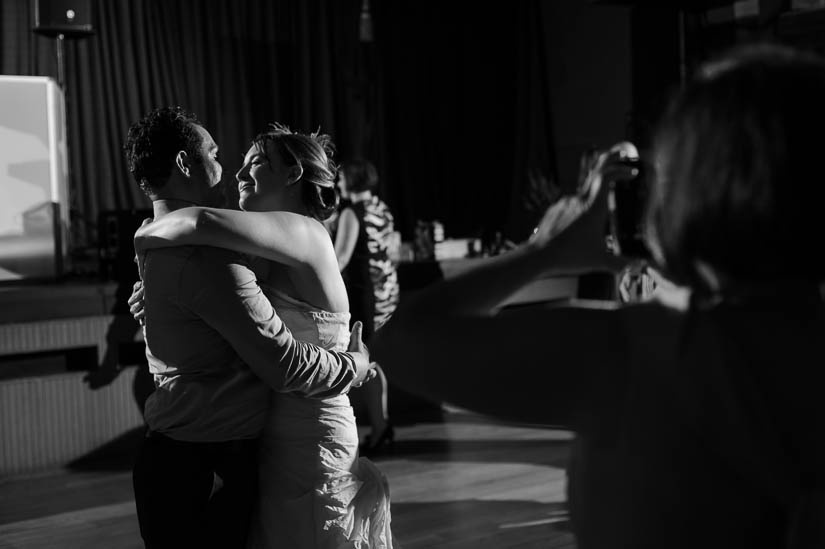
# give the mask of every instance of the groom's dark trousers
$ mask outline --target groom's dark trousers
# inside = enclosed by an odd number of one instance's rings
[[[133,471],[134,490],[141,534],[147,549],[218,548],[244,548],[258,485],[257,439],[220,442],[183,442],[155,433],[145,437]]]

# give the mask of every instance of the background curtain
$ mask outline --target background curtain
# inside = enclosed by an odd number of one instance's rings
[[[375,41],[359,42],[359,20],[363,0],[92,0],[95,35],[66,42],[66,89],[73,246],[94,246],[96,220],[102,210],[142,209],[151,206],[129,176],[121,148],[129,125],[155,106],[180,104],[198,115],[220,145],[226,193],[231,202],[238,198],[233,175],[252,137],[276,119],[302,131],[321,130],[332,135],[342,157],[362,155],[376,162],[381,176],[381,191],[395,212],[404,237],[411,238],[416,219],[443,221],[448,236],[484,235],[499,230],[520,241],[538,217],[525,198],[539,186],[545,198],[555,178],[541,10],[541,0],[486,6],[461,2],[422,3],[409,0],[374,0],[369,4]],[[2,1],[2,35],[0,39],[0,73],[56,77],[55,42],[32,33],[33,0]]]
[[[275,120],[304,131],[321,130],[332,135],[344,155],[353,149],[363,151],[366,121],[352,119],[363,114],[363,109],[349,109],[347,98],[359,95],[350,89],[364,87],[357,79],[365,76],[357,65],[359,0],[314,1],[162,0],[93,0],[93,37],[66,40],[66,90],[72,224],[76,245],[92,244],[99,211],[150,208],[150,203],[130,178],[121,149],[129,125],[157,105],[181,105],[197,114],[218,142],[224,170],[223,184],[230,201],[237,202],[234,174],[253,136]],[[33,1],[3,2],[2,67],[2,74],[57,76],[55,40],[31,33]]]
[[[514,240],[525,239],[537,218],[525,201],[532,182],[544,196],[554,194],[555,169],[549,112],[550,103],[541,0],[527,0],[514,3],[470,4],[459,2],[426,3],[409,1],[381,0],[375,4],[376,32],[384,94],[384,112],[387,141],[383,145],[386,162],[381,171],[389,181],[385,190],[405,235],[410,237],[417,219],[443,221],[447,236],[480,236],[487,239],[498,230]]]

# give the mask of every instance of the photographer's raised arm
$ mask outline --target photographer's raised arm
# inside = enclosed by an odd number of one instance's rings
[[[609,161],[609,157],[603,154],[587,181],[584,194],[564,197],[549,207],[528,243],[514,250],[492,258],[480,266],[453,279],[427,289],[425,293],[409,305],[410,314],[460,316],[489,316],[496,313],[504,301],[530,282],[541,276],[559,276],[596,271],[608,271],[617,272],[626,264],[625,260],[614,256],[606,248],[604,230],[608,213],[607,202],[608,184],[602,185],[602,173],[608,173],[612,178],[628,174],[628,169]]]
[[[548,210],[529,245],[497,257],[484,266],[422,290],[402,303],[389,322],[376,333],[371,348],[374,358],[384,366],[396,385],[430,399],[449,402],[486,414],[521,421],[571,426],[586,429],[588,419],[597,408],[616,405],[608,388],[617,386],[626,370],[616,359],[623,356],[623,315],[607,302],[555,308],[541,307],[520,308],[499,313],[501,302],[539,275],[605,268],[613,261],[605,249],[606,190],[594,180],[587,196],[565,198]]]

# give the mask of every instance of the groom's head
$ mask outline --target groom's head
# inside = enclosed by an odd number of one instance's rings
[[[175,198],[203,202],[211,196],[210,189],[221,181],[222,168],[217,158],[218,148],[213,138],[193,114],[179,107],[162,107],[152,111],[130,127],[124,147],[130,172],[143,191],[152,199],[165,198]]]

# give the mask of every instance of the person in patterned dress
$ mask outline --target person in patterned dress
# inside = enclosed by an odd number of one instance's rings
[[[364,326],[364,339],[368,342],[373,333],[389,320],[399,302],[399,286],[393,258],[398,241],[394,226],[394,218],[388,206],[376,193],[378,182],[377,170],[371,162],[360,158],[342,164],[339,173],[339,186],[345,201],[338,216],[335,238],[335,250],[348,292],[351,318],[362,321]],[[363,399],[371,432],[362,448],[364,454],[377,453],[392,446],[394,434],[387,407],[387,379],[379,365],[376,376],[352,394]]]

